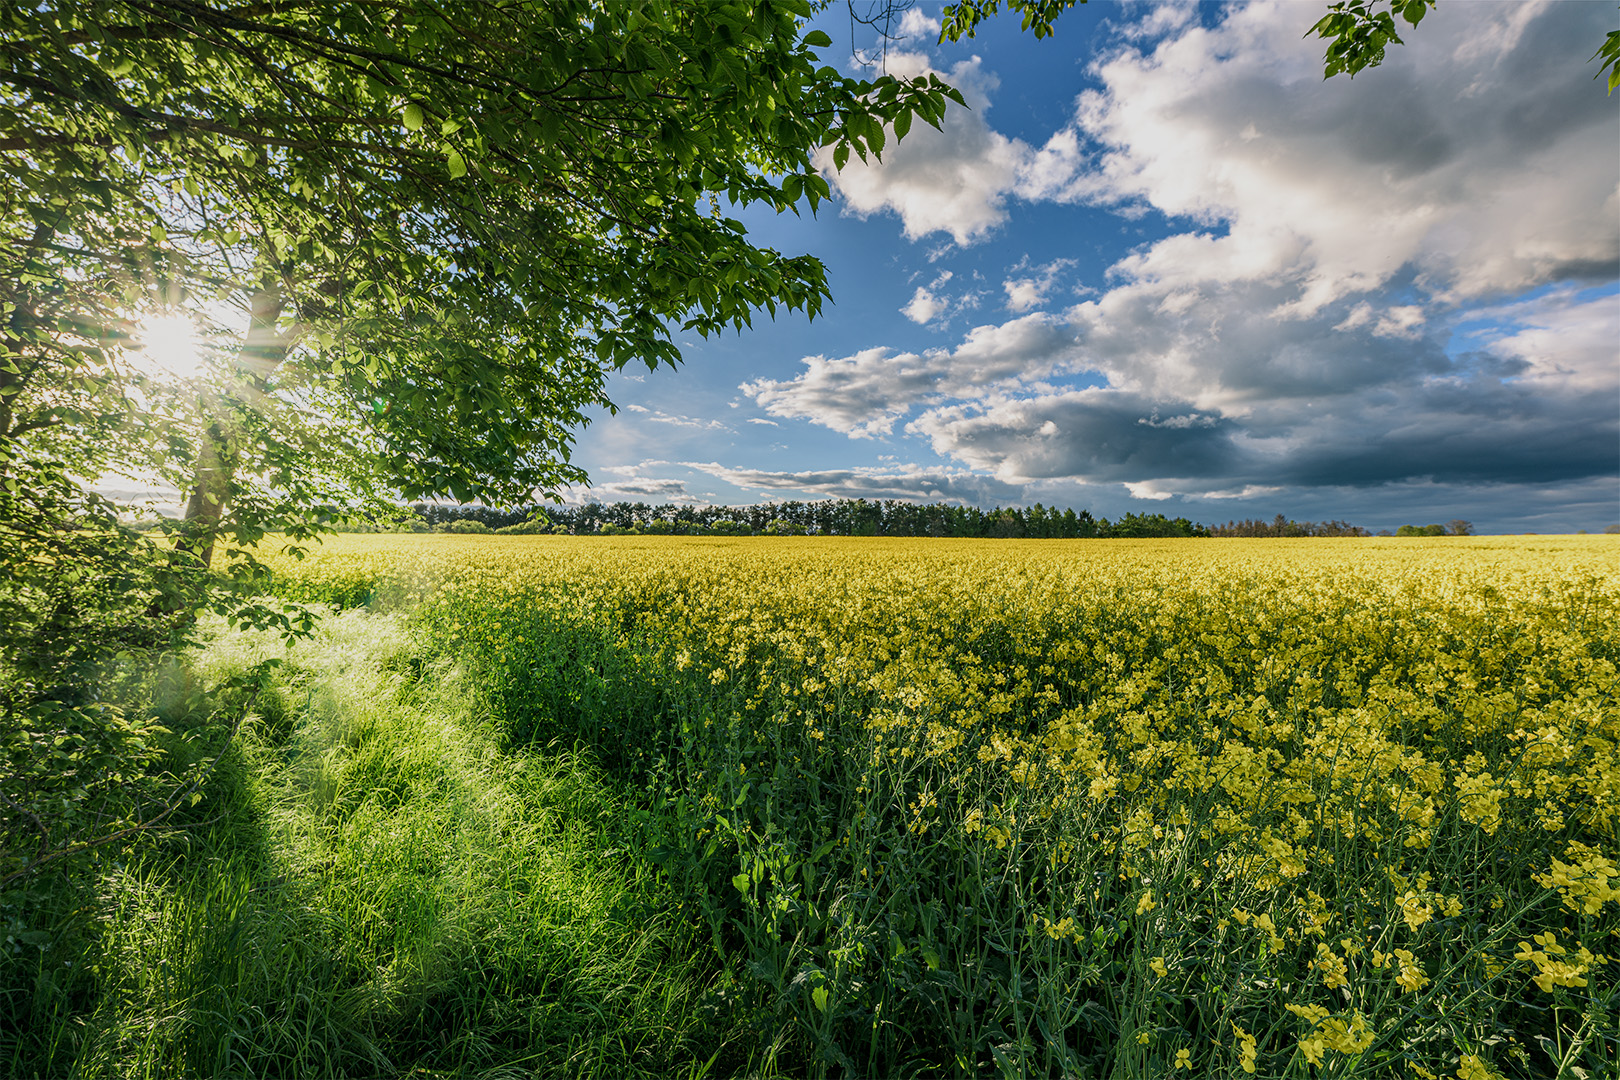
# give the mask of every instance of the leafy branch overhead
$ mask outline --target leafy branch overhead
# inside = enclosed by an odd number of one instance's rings
[[[86,441],[81,421],[125,399],[113,369],[134,309],[232,300],[257,334],[216,392],[208,424],[178,433],[218,459],[207,475],[230,480],[203,505],[247,509],[251,488],[268,505],[310,479],[332,464],[328,494],[359,485],[407,496],[512,501],[583,478],[568,456],[586,409],[606,404],[605,373],[628,364],[678,364],[674,335],[746,327],[757,310],[819,312],[830,291],[820,261],[752,244],[730,206],[816,207],[831,194],[811,155],[830,144],[840,159],[877,155],[917,117],[937,126],[956,93],[933,76],[852,80],[818,58],[831,39],[802,25],[812,8],[802,0],[700,5],[559,0],[509,5],[300,1],[231,9],[186,1],[56,0],[0,13],[0,174],[8,215],[0,240],[0,278],[9,308],[0,439],[50,440],[60,453]],[[219,528],[252,527],[223,510]],[[173,481],[191,487],[189,459]]]
[[[1379,0],[1341,0],[1307,32],[1331,41],[1324,58],[1324,77],[1329,78],[1341,73],[1355,74],[1368,67],[1375,67],[1383,62],[1387,44],[1405,44],[1398,32],[1396,19],[1400,18],[1414,28],[1435,5],[1436,0],[1389,0],[1388,10],[1378,10]]]
[[[1399,33],[1397,18],[1415,29],[1438,0],[1388,0],[1387,10],[1379,7],[1382,0],[1342,0],[1330,6],[1329,13],[1317,21],[1308,33],[1330,42],[1324,57],[1324,78],[1346,73],[1352,77],[1362,70],[1382,64],[1388,44],[1405,44]],[[1591,58],[1603,60],[1595,78],[1602,78],[1607,71],[1607,92],[1611,93],[1620,82],[1620,30],[1609,32],[1604,42]]]

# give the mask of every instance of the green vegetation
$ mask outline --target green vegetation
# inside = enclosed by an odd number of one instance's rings
[[[304,643],[212,625],[208,647],[160,685],[161,770],[183,775],[235,737],[191,804],[129,845],[54,862],[0,897],[8,938],[0,966],[0,1069],[23,1075],[868,1075],[1409,1077],[1579,1079],[1613,1072],[1620,912],[1615,835],[1620,790],[1612,539],[978,544],[966,541],[396,536],[345,538],[305,561],[270,560],[286,593],[377,608],[332,616]]]
[[[707,1063],[730,1072],[767,1062],[770,1041],[733,1031],[725,1011],[704,997],[708,962],[690,930],[675,920],[645,851],[666,841],[660,824],[566,744],[503,751],[475,682],[444,653],[424,647],[401,616],[353,613],[325,620],[317,636],[286,651],[273,635],[220,632],[167,697],[165,721],[177,732],[204,733],[210,707],[242,721],[225,760],[167,832],[144,835],[135,845],[48,869],[0,894],[6,937],[0,956],[0,1073],[59,1077],[481,1075],[502,1065],[506,1075],[695,1076]],[[272,657],[286,660],[250,698],[240,678]],[[216,749],[224,732],[214,729],[194,754]],[[165,757],[171,762],[189,743],[178,739]],[[199,688],[224,688],[208,701]]]

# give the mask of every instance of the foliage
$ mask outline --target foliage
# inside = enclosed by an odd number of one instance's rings
[[[1323,537],[1368,536],[1370,531],[1343,521],[1332,520],[1320,523],[1295,521],[1280,514],[1270,521],[1247,519],[1209,527],[1210,535],[1220,537],[1301,537],[1318,536]]]
[[[151,4],[132,0],[53,0],[0,7],[0,568],[0,606],[28,654],[0,672],[0,701],[14,781],[27,784],[30,802],[6,809],[7,858],[20,829],[62,840],[67,818],[48,826],[32,806],[92,803],[143,767],[148,719],[136,697],[121,711],[88,689],[107,679],[150,680],[154,663],[205,605],[291,633],[308,630],[308,614],[247,599],[264,587],[252,546],[272,529],[293,547],[354,517],[385,517],[399,496],[520,501],[584,477],[568,456],[586,408],[607,404],[605,374],[629,363],[676,364],[675,336],[746,326],[757,310],[817,312],[828,291],[820,262],[754,245],[726,206],[817,207],[830,191],[810,159],[823,144],[867,158],[915,116],[937,125],[955,93],[934,78],[855,80],[820,62],[805,0],[707,5],[550,0],[511,4],[296,0],[266,5]],[[173,544],[127,530],[88,488],[111,477],[191,493],[184,521],[163,524]],[[208,361],[196,375],[168,369],[140,347],[141,319],[159,310],[212,320]],[[224,573],[208,573],[216,546],[225,548]]]
[[[1435,5],[1437,0],[1388,0],[1388,10],[1379,10],[1380,0],[1340,0],[1308,32],[1330,41],[1324,60],[1324,79],[1342,73],[1354,75],[1365,68],[1378,66],[1384,61],[1387,44],[1405,44],[1399,35],[1395,19],[1400,18],[1414,28]]]
[[[223,765],[203,787],[201,804],[183,809],[186,838],[149,839],[118,857],[59,880],[53,903],[22,910],[0,895],[0,1071],[9,1076],[250,1076],[557,1075],[600,1077],[701,1075],[705,1061],[725,1075],[766,1065],[702,994],[709,969],[688,928],[673,921],[654,878],[638,871],[639,853],[662,842],[655,825],[575,752],[498,755],[475,682],[427,649],[402,618],[353,613],[323,620],[318,633],[289,648],[262,631],[220,634],[190,661],[198,683],[230,686],[279,659]],[[246,702],[215,699],[210,705],[232,711]]]
[[[944,7],[940,41],[958,41],[964,37],[972,38],[981,22],[1001,11],[1001,0],[959,0]],[[1007,9],[1020,15],[1024,32],[1033,32],[1037,40],[1053,35],[1053,21],[1065,11],[1088,0],[1007,0]]]
[[[1438,0],[1388,0],[1387,11],[1380,8],[1381,0],[1342,0],[1331,5],[1329,13],[1317,21],[1305,35],[1314,34],[1330,42],[1324,56],[1324,79],[1346,72],[1352,77],[1363,69],[1382,64],[1388,44],[1405,44],[1398,31],[1397,17],[1415,29]],[[1620,83],[1620,30],[1608,32],[1604,41],[1589,60],[1603,60],[1594,78],[1601,78],[1608,72],[1607,93],[1611,94]]]
[[[933,78],[849,80],[816,59],[826,35],[803,31],[803,0],[720,6],[560,3],[481,5],[295,3],[236,9],[61,0],[0,16],[0,125],[7,149],[0,197],[8,207],[0,277],[11,322],[5,439],[56,428],[65,447],[99,395],[122,393],[116,349],[136,308],[233,299],[251,316],[248,341],[190,432],[209,481],[229,479],[191,518],[235,509],[213,527],[251,542],[264,521],[302,528],[301,512],[341,489],[513,500],[582,476],[566,456],[584,407],[604,402],[605,369],[678,362],[671,334],[747,325],[756,308],[818,310],[827,290],[820,262],[753,246],[714,200],[814,209],[830,191],[809,160],[823,144],[864,157],[883,151],[886,130],[917,117],[937,124],[954,92]],[[152,432],[119,431],[114,451],[150,467]],[[192,458],[159,460],[182,488]]]
[[[1597,77],[1601,77],[1604,70],[1608,71],[1607,93],[1611,94],[1620,83],[1620,30],[1608,32],[1603,43],[1591,59],[1602,59],[1602,63]]]
[[[542,535],[551,534],[555,527],[546,512],[538,507],[531,510],[525,520],[519,523],[498,528],[494,531],[508,535]]]
[[[405,538],[354,540],[286,570],[310,590],[369,587],[419,608],[419,627],[479,673],[512,754],[534,741],[581,739],[616,773],[650,789],[647,807],[674,819],[658,864],[725,969],[719,991],[768,1032],[789,1025],[797,1072],[861,1074],[1164,1075],[1506,1076],[1613,1074],[1620,803],[1620,601],[1611,572],[1613,540],[1595,537],[1471,542],[1301,540],[1297,543],[984,544],[788,539],[747,544],[505,538],[457,548]]]

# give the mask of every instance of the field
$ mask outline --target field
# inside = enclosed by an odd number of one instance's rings
[[[1042,542],[428,536],[336,538],[305,559],[273,560],[284,596],[349,609],[293,650],[238,732],[238,759],[209,826],[101,871],[92,974],[37,974],[45,1027],[12,1057],[95,1073],[740,1074],[1102,1076],[1610,1077],[1620,1070],[1616,986],[1620,947],[1620,543],[1603,537]],[[200,688],[283,650],[268,637],[222,631],[187,676]]]

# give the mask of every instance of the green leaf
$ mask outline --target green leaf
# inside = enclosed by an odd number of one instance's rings
[[[468,170],[467,165],[462,155],[454,148],[448,150],[446,156],[449,175],[453,178],[459,178],[465,176]]]
[[[422,108],[417,104],[413,102],[406,105],[403,111],[402,122],[407,131],[415,132],[422,127],[424,116]]]
[[[750,876],[746,873],[741,873],[732,877],[732,884],[741,892],[746,894],[749,890],[752,884]]]
[[[820,1012],[825,1013],[828,1007],[829,995],[827,989],[823,986],[817,986],[812,991],[812,1000],[816,1009]]]
[[[812,47],[821,48],[826,48],[832,46],[832,40],[829,35],[822,31],[818,30],[814,30],[805,35],[803,39],[804,43]]]
[[[895,117],[893,128],[896,139],[903,139],[909,132],[913,117],[913,113],[908,110],[903,110]]]

